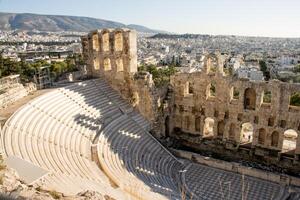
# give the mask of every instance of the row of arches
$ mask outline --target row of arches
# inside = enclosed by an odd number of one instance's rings
[[[253,110],[255,110],[256,104],[256,93],[254,89],[252,88],[247,88],[244,93],[244,109]],[[206,91],[206,96],[207,98],[216,97],[217,90],[215,82],[212,82],[207,86]],[[234,87],[232,87],[230,91],[230,99],[233,100],[238,100],[240,92]]]
[[[110,58],[105,58],[103,61],[103,69],[104,71],[108,71],[112,70],[112,62]],[[118,58],[116,59],[115,60],[116,72],[120,72],[124,71],[123,60],[122,58]],[[94,60],[94,68],[95,70],[99,70],[100,68],[100,61],[99,57],[95,57]]]
[[[248,144],[253,142],[254,134],[254,126],[250,123],[243,123],[239,129],[238,125],[232,122],[229,126],[228,135],[228,139],[233,140],[237,140],[237,131],[240,130],[239,137],[239,144]],[[203,137],[223,137],[225,130],[225,124],[223,120],[217,122],[217,126],[215,126],[215,120],[209,117],[204,120]],[[269,136],[265,128],[260,128],[258,131],[257,143],[260,145],[267,146],[268,144],[272,147],[277,148],[281,147],[280,143],[280,135],[278,131],[273,131]],[[287,129],[283,134],[282,152],[290,152],[296,149],[298,134],[295,130],[291,129]],[[267,144],[267,136],[270,140]],[[216,128],[218,130],[213,130]]]
[[[255,89],[251,88],[247,88],[244,93],[244,109],[251,110],[255,110],[257,97]],[[292,92],[289,98],[289,106],[294,106],[299,107],[300,105],[300,92]],[[266,104],[271,104],[272,100],[272,93],[269,91],[267,90],[263,92],[262,96],[261,103]]]
[[[293,151],[296,149],[297,143],[298,134],[295,130],[291,129],[289,129],[285,131],[283,135],[282,152],[286,153],[287,152]],[[264,128],[260,128],[258,132],[258,144],[263,145],[267,144],[266,143],[267,132],[266,131]],[[271,134],[271,141],[270,146],[273,147],[278,147],[279,143],[279,132],[277,131],[273,131]]]
[[[117,52],[122,51],[123,51],[124,47],[124,35],[122,34],[126,33],[120,30],[118,31],[112,32],[112,33],[108,31],[103,31],[100,33],[97,32],[93,33],[91,38],[92,42],[92,49],[95,51],[101,51],[101,45],[102,47],[102,51],[107,52],[111,51],[110,50],[111,44],[112,41],[114,49],[113,50]],[[112,38],[111,35],[111,34],[113,34]]]
[[[244,92],[244,96],[243,101],[244,109],[249,110],[255,110],[256,108],[257,95],[255,89],[253,88],[246,88]],[[217,93],[217,86],[216,82],[213,81],[207,86],[206,91],[206,98],[211,98],[216,97]],[[290,95],[289,106],[295,106],[300,107],[300,92],[295,92]],[[267,104],[271,104],[272,100],[272,93],[267,90],[263,92],[262,96],[261,103]],[[235,87],[232,87],[230,91],[230,99],[233,100],[238,100],[240,95],[240,91]],[[194,93],[194,89],[192,88],[192,84],[189,82],[187,82],[185,87],[186,87],[184,95],[188,94],[192,94]]]
[[[258,134],[258,144],[263,145],[265,145],[266,141],[267,133],[265,129],[264,128],[260,128],[262,129],[259,129]],[[277,131],[273,131],[275,132],[272,132],[271,137],[271,145],[272,147],[276,147],[278,146],[279,138],[279,133]]]

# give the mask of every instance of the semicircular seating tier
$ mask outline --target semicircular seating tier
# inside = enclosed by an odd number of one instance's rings
[[[215,199],[228,199],[232,200],[249,199],[272,199],[276,200],[283,199],[282,197],[287,194],[286,190],[278,184],[252,177],[238,174],[231,172],[192,163],[187,164],[187,166],[182,174],[182,178],[181,179],[187,193],[195,199],[202,199],[206,200]]]
[[[125,115],[119,117],[103,129],[99,138],[97,147],[99,160],[103,169],[112,179],[112,180],[124,190],[140,199],[147,197],[147,199],[162,199],[161,194],[171,199],[181,199],[180,192],[180,184],[179,177],[177,177],[178,172],[182,169],[183,165],[179,161],[154,139],[151,135],[125,114]]]
[[[31,163],[47,171],[49,173],[33,183],[69,195],[74,195],[82,191],[89,190],[97,191],[106,194],[114,193],[116,198],[121,196],[124,200],[124,192],[120,189],[113,189],[110,177],[103,173],[92,159],[91,151],[93,140],[99,137],[97,134],[104,133],[114,124],[116,120],[125,116],[130,117],[130,122],[136,126],[148,136],[149,123],[124,100],[104,81],[97,79],[78,83],[62,88],[57,89],[35,99],[24,106],[11,116],[3,127],[2,136],[2,142],[6,156],[15,156]],[[153,187],[163,188],[167,184],[159,180],[149,183],[149,185],[154,184]],[[152,143],[145,145],[155,145],[162,149],[161,145],[152,138]],[[166,180],[174,187],[171,177],[164,177],[161,180]],[[132,125],[122,123],[125,128]],[[168,193],[162,189],[163,195]],[[170,195],[175,191],[171,190],[168,195]],[[167,152],[162,150],[162,156]],[[137,183],[140,177],[135,177]],[[159,167],[164,168],[161,163]],[[168,157],[172,156],[168,153]],[[160,196],[156,194],[153,196]]]

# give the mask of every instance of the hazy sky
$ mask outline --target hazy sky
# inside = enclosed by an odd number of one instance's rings
[[[171,32],[182,33],[224,34],[263,36],[292,37],[300,37],[300,0],[146,0],[63,0],[0,0],[0,11],[5,12],[21,12],[47,14],[86,16],[117,21],[127,24],[138,24],[157,29],[166,30]]]

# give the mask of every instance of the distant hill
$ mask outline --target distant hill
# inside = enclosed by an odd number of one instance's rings
[[[298,41],[300,38],[291,38],[275,37],[257,36],[250,36],[232,35],[218,35],[200,34],[187,34],[189,33],[184,34],[180,34],[164,33],[159,33],[149,36],[149,38],[156,39],[205,39],[222,38],[233,39],[235,40],[240,38],[253,39],[261,39],[259,40],[271,39],[281,41],[281,40]]]
[[[210,35],[198,34],[170,34],[162,33],[158,33],[154,35],[149,38],[156,39],[179,39],[181,38],[190,39],[207,38],[214,37]]]
[[[87,17],[70,16],[52,15],[44,15],[25,13],[20,14],[14,13],[0,13],[0,30],[17,30],[15,29],[24,30],[28,30],[47,31],[51,32],[62,31],[71,31],[86,32],[92,30],[106,28],[129,28],[137,30],[138,32],[149,33],[167,33],[164,31],[154,30],[143,26],[131,24],[127,25],[117,22],[106,20]]]

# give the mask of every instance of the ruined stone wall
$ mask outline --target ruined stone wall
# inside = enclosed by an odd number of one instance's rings
[[[151,74],[144,72],[137,72],[137,49],[136,32],[128,29],[104,29],[90,32],[87,36],[82,37],[83,56],[87,65],[87,72],[90,77],[101,77],[107,80],[112,87],[116,90],[136,108],[140,111],[142,115],[151,121],[157,137],[173,137],[186,142],[193,148],[215,151],[223,155],[239,158],[252,158],[258,155],[258,160],[263,160],[276,165],[280,159],[288,159],[287,163],[281,162],[280,167],[293,166],[296,172],[300,172],[300,164],[299,160],[300,150],[300,107],[290,105],[290,98],[292,94],[300,92],[300,85],[284,83],[276,80],[268,82],[255,82],[244,79],[238,79],[225,73],[223,68],[224,64],[218,55],[208,55],[205,60],[205,65],[201,72],[189,73],[178,73],[171,77],[171,87],[159,89],[155,87]]]
[[[86,36],[82,37],[83,56],[87,66],[87,72],[90,77],[101,77],[107,80],[112,87],[116,90],[136,108],[140,111],[142,115],[151,121],[155,120],[155,102],[153,93],[155,93],[151,74],[141,74],[137,73],[137,36],[135,31],[127,29],[105,29],[93,31]]]
[[[136,32],[128,29],[104,29],[90,32],[87,36],[82,37],[82,41],[83,55],[86,62],[88,64],[89,74],[94,77],[100,76],[103,74],[110,76],[117,76],[116,78],[124,79],[123,78],[124,73],[133,73],[137,72],[137,49]]]
[[[14,75],[6,77],[0,79],[0,109],[6,107],[11,104],[22,98],[26,96],[30,93],[36,90],[36,85],[33,83],[27,83],[25,86],[25,88],[20,82],[19,75]]]
[[[206,58],[206,63],[202,72],[177,74],[172,77],[171,83],[173,87],[175,100],[174,107],[174,124],[173,128],[197,137],[201,140],[216,140],[224,142],[232,143],[239,146],[246,145],[251,149],[255,149],[257,154],[266,155],[264,151],[272,150],[280,153],[286,153],[297,160],[300,153],[300,137],[296,135],[300,133],[300,107],[290,106],[290,98],[293,93],[300,92],[300,84],[291,84],[280,82],[276,80],[268,82],[254,82],[247,80],[239,80],[231,76],[226,76],[223,70],[223,66],[216,57],[211,55]],[[283,144],[292,146],[293,139],[297,147],[284,150]],[[284,132],[290,129],[294,130],[291,133]]]

